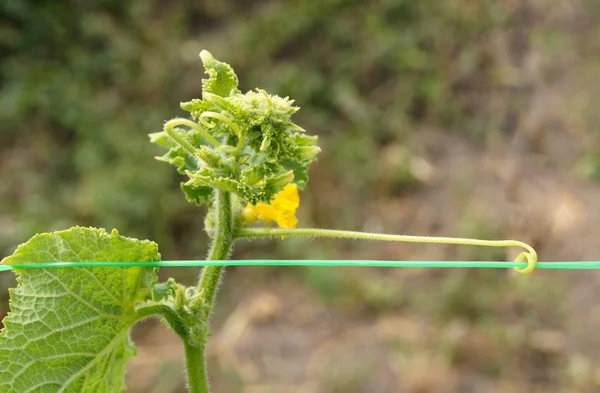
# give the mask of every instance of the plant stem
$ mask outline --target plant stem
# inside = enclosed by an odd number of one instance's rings
[[[188,372],[188,381],[189,393],[210,393],[209,389],[205,363],[204,354],[204,347],[203,345],[199,347],[192,345],[188,340],[184,340],[184,344],[186,360],[186,365]]]
[[[160,315],[165,318],[169,325],[173,330],[173,331],[185,340],[187,333],[185,323],[181,319],[174,308],[166,304],[154,303],[149,304],[144,304],[136,309],[136,319],[143,319],[152,316]]]
[[[226,260],[231,252],[233,241],[233,219],[231,205],[231,196],[229,192],[219,190],[215,190],[215,200],[216,222],[213,242],[207,260]],[[190,393],[210,393],[209,389],[204,356],[205,349],[204,344],[194,344],[184,338],[187,372],[188,370],[188,381]],[[198,286],[198,290],[202,297],[202,303],[208,308],[206,312],[206,321],[200,322],[208,324],[215,296],[224,267],[222,266],[206,266],[203,271]]]
[[[226,260],[231,252],[233,241],[233,220],[231,206],[231,193],[220,190],[215,190],[216,227],[213,242],[207,260]],[[206,304],[213,304],[216,291],[220,280],[221,274],[224,268],[223,266],[207,266],[203,270],[198,289],[203,292],[203,298]]]

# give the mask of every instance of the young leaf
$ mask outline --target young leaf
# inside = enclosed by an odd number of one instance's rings
[[[204,50],[200,53],[200,56],[210,79],[203,79],[203,91],[223,97],[227,97],[233,93],[237,93],[238,81],[237,76],[231,67],[227,64],[216,60],[208,51]]]
[[[11,311],[3,322],[5,327],[0,333],[0,393],[41,393],[117,393],[125,389],[124,378],[126,361],[136,353],[128,334],[136,319],[135,304],[151,299],[157,277],[155,268],[112,268],[82,268],[18,269],[18,286],[10,291]],[[111,234],[102,229],[75,227],[64,231],[36,235],[1,262],[9,265],[39,262],[112,261],[156,261],[160,259],[156,243],[119,236],[115,229]]]

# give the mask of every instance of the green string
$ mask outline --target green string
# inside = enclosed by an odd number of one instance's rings
[[[527,266],[527,262],[478,261],[401,261],[379,260],[293,260],[257,259],[255,260],[186,260],[139,262],[46,262],[10,265],[0,265],[0,272],[18,269],[77,267],[134,267],[138,266],[149,267],[179,267],[202,266],[310,266],[333,267],[413,267],[436,268],[523,268]],[[579,261],[575,262],[537,262],[536,269],[600,269],[600,261]]]

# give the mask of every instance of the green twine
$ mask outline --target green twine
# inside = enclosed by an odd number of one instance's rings
[[[527,266],[527,262],[479,261],[402,261],[380,260],[290,260],[268,259],[258,259],[254,260],[185,260],[138,262],[48,262],[8,265],[0,265],[0,271],[41,268],[52,268],[101,267],[179,267],[202,266],[304,266],[337,267],[411,267],[434,268],[523,268]],[[538,262],[535,268],[542,269],[600,269],[600,261],[578,261],[574,262]]]

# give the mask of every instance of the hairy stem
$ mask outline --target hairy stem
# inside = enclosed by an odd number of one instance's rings
[[[515,262],[521,262],[527,260],[528,264],[526,268],[514,268],[519,272],[525,274],[530,273],[534,269],[537,262],[537,255],[535,250],[527,244],[516,240],[485,240],[465,238],[398,235],[382,234],[340,230],[305,228],[292,229],[278,228],[240,228],[235,231],[234,236],[236,238],[277,237],[299,236],[304,237],[318,237],[341,238],[402,242],[437,244],[447,244],[498,247],[520,247],[526,250],[517,256]]]
[[[226,260],[231,252],[233,241],[233,220],[231,206],[231,196],[229,192],[219,190],[215,190],[216,226],[213,242],[207,260]],[[223,266],[208,266],[203,270],[198,289],[203,292],[203,298],[206,304],[212,305],[214,301],[214,297],[219,283],[221,274],[223,270]]]
[[[184,340],[184,344],[186,360],[186,365],[188,372],[188,383],[189,393],[210,393],[208,382],[205,363],[204,352],[204,346],[199,347],[191,344],[188,340]]]
[[[185,339],[187,332],[185,324],[181,319],[176,310],[172,307],[170,305],[157,303],[153,303],[149,304],[144,304],[136,309],[136,318],[141,319],[153,316],[160,315],[165,318],[171,328],[181,337]]]
[[[215,190],[215,195],[216,223],[213,242],[207,260],[226,260],[231,252],[233,241],[233,221],[231,205],[231,196],[229,192],[219,190]],[[184,339],[186,358],[186,362],[188,373],[188,381],[190,393],[209,393],[209,389],[204,356],[205,349],[204,344],[199,343],[195,344],[188,340]],[[201,322],[207,324],[224,267],[222,266],[206,266],[203,271],[198,286],[198,290],[202,297],[204,306],[208,305],[209,308],[205,315],[207,320]]]

